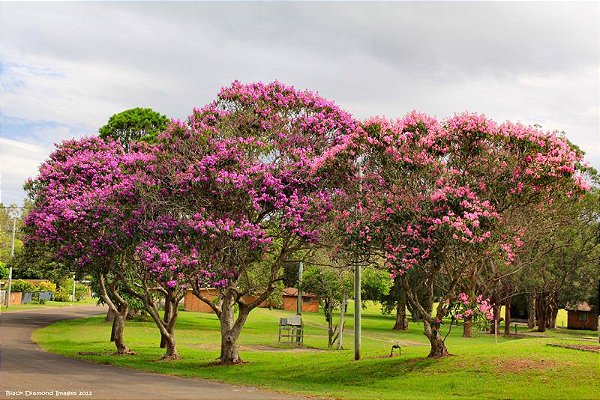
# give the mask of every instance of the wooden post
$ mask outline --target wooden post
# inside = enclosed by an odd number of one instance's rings
[[[345,290],[344,290],[340,313],[340,318],[339,322],[340,326],[339,330],[338,337],[337,349],[340,350],[342,349],[342,343],[344,324],[344,318],[347,299],[346,300],[346,295]]]
[[[495,344],[499,343],[498,342],[497,340],[498,334],[498,319],[495,319],[494,322],[494,328]]]

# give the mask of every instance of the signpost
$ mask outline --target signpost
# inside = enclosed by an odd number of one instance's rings
[[[303,262],[301,261],[299,262],[298,271],[298,281],[297,302],[297,315],[302,315],[302,284],[303,266]]]

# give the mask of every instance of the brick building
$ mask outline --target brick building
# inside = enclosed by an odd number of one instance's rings
[[[567,305],[566,309],[568,313],[568,320],[567,325],[568,329],[577,329],[598,330],[598,312],[595,312],[589,304],[584,302],[571,305]]]
[[[200,312],[209,313],[213,312],[212,308],[195,296],[191,290],[189,290],[185,293],[184,300],[184,307],[186,311]],[[275,307],[291,311],[296,311],[297,307],[297,288],[285,288],[282,297],[281,307]],[[303,293],[302,298],[302,312],[318,312],[319,308],[319,302],[316,295],[308,293]],[[216,289],[202,289],[203,295],[208,299],[213,300],[219,296],[219,291]],[[250,302],[257,298],[250,296],[245,297],[245,301]],[[269,303],[265,301],[258,307],[269,307]]]

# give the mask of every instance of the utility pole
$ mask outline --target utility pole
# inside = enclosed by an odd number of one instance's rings
[[[361,304],[361,270],[360,266],[357,262],[355,265],[354,284],[354,360],[360,360],[361,354],[361,311],[362,313]]]
[[[8,309],[10,302],[11,291],[12,283],[12,262],[9,270],[8,289],[7,293],[6,306]],[[12,240],[11,249],[11,261],[14,256],[15,239],[16,225],[16,216],[13,216]]]
[[[359,263],[356,261],[354,268],[354,360],[358,361],[361,357],[361,314],[362,310],[361,303],[361,269]],[[362,193],[362,180],[363,176],[362,165],[359,164],[358,169],[359,189],[359,193]]]
[[[76,299],[75,296],[75,287],[76,283],[75,278],[75,273],[73,273],[73,285],[72,296],[72,300],[74,303]]]
[[[302,315],[302,284],[303,266],[303,262],[301,261],[299,262],[298,271],[298,282],[297,303],[297,315]]]

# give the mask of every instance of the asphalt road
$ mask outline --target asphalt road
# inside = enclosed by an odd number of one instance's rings
[[[79,360],[70,359],[44,352],[31,339],[34,330],[59,320],[83,317],[107,312],[104,308],[93,306],[76,306],[65,308],[50,308],[13,312],[3,312],[0,317],[0,398],[55,399],[59,398],[82,399],[206,399],[214,400],[237,399],[302,399],[304,398],[263,391],[256,388],[218,383],[199,379],[183,378],[140,372],[128,369],[104,365],[99,365]]]

